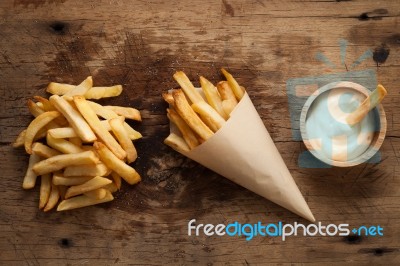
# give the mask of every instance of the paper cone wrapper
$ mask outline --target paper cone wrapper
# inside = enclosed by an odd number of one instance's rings
[[[233,111],[224,126],[215,133],[210,139],[188,152],[181,152],[182,154],[219,174],[240,185],[314,223],[315,219],[284,162],[247,93],[246,93]],[[172,126],[170,131],[176,131]]]

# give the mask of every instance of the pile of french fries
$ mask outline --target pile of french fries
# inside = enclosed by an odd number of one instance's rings
[[[103,106],[90,100],[118,96],[122,91],[122,85],[107,87],[93,87],[92,77],[88,77],[78,86],[51,82],[47,88],[47,92],[54,94],[48,99],[38,96],[33,97],[37,102],[28,99],[28,107],[31,113],[35,117],[28,127],[20,133],[13,145],[15,147],[25,147],[26,152],[30,155],[28,168],[22,184],[24,189],[31,189],[35,186],[38,175],[41,179],[40,186],[39,209],[46,211],[53,209],[61,199],[56,211],[63,211],[97,204],[114,200],[112,193],[120,189],[122,179],[132,185],[137,183],[142,179],[133,167],[128,165],[136,160],[137,152],[132,141],[139,139],[143,136],[124,121],[127,119],[141,121],[141,116],[138,110],[130,107],[110,106]]]
[[[164,141],[164,143],[179,152],[187,152],[204,142],[220,129],[229,118],[232,111],[245,94],[245,89],[239,85],[232,75],[222,68],[221,70],[227,81],[220,81],[216,87],[208,80],[200,75],[201,90],[205,97],[203,97],[198,89],[197,90],[184,72],[180,71],[176,72],[173,76],[181,88],[171,90],[163,94],[163,98],[169,105],[167,111],[167,115],[170,121],[175,124],[181,134],[171,133]]]

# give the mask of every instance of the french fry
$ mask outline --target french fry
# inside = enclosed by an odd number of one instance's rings
[[[178,82],[185,94],[193,104],[199,102],[204,101],[203,97],[201,95],[195,88],[189,79],[183,71],[177,71],[173,76],[176,81]]]
[[[134,162],[137,158],[137,152],[132,141],[130,139],[123,125],[124,120],[122,116],[121,118],[114,118],[109,121],[112,131],[120,144],[125,151],[126,153],[126,158],[128,163],[130,163]]]
[[[107,193],[105,197],[101,199],[94,199],[85,195],[83,195],[64,200],[58,205],[57,211],[62,211],[89,206],[110,201],[112,201],[114,198],[111,193],[111,192],[107,191],[106,193]]]
[[[53,177],[53,184],[59,186],[59,185],[68,186],[73,186],[80,185],[92,179],[94,177],[90,176],[86,176],[72,177],[65,177],[61,175],[57,174],[54,174]]]
[[[220,94],[223,101],[222,100],[222,105],[223,109],[228,116],[236,106],[238,103],[238,102],[229,84],[225,81],[222,81],[217,84],[217,88]]]
[[[110,179],[98,176],[97,176],[80,185],[73,186],[69,187],[66,193],[65,198],[67,199],[77,195],[83,194],[83,193],[97,189],[102,187],[113,182]]]
[[[27,102],[27,105],[30,112],[34,117],[36,117],[45,112],[44,110],[37,105],[33,101],[29,99]]]
[[[85,96],[86,99],[98,99],[112,97],[118,96],[121,94],[122,90],[122,86],[120,85],[113,85],[115,86],[105,87],[93,87],[86,92],[84,96]]]
[[[221,71],[226,78],[228,83],[232,90],[238,101],[243,97],[244,93],[244,91],[237,82],[232,75],[223,68],[222,67]]]
[[[46,90],[46,92],[57,95],[61,96],[72,90],[77,86],[75,85],[66,84],[54,82],[50,82]]]
[[[32,144],[36,135],[40,130],[42,128],[51,121],[57,117],[60,116],[60,113],[56,111],[49,111],[51,112],[46,112],[41,114],[34,119],[29,125],[26,132],[25,139],[25,144],[24,142],[25,149],[28,154],[32,154]]]
[[[113,110],[109,109],[106,108],[97,103],[91,101],[87,101],[90,106],[97,115],[103,118],[108,120],[119,117]],[[141,138],[142,136],[139,132],[135,130],[131,127],[125,122],[124,123],[124,127],[128,134],[131,140],[135,140]]]
[[[121,178],[116,172],[112,171],[111,174],[111,175],[116,186],[119,191],[121,187]]]
[[[118,96],[121,94],[122,90],[122,86],[120,85],[114,85],[116,86],[104,87],[93,87],[88,90],[85,94],[85,98],[88,99],[98,99],[110,97]],[[65,94],[75,88],[76,86],[74,85],[51,82],[48,86],[46,91],[49,93],[54,94],[61,96]]]
[[[41,175],[60,170],[68,166],[75,165],[92,164],[96,164],[99,160],[95,153],[91,151],[83,151],[85,152],[70,154],[63,154],[48,158],[37,163],[33,166],[33,170],[37,175]]]
[[[220,96],[216,87],[209,81],[205,78],[201,76],[200,77],[200,83],[203,91],[209,104],[226,120],[230,117],[224,112],[222,105],[222,100]]]
[[[83,165],[73,166],[69,166],[64,169],[64,175],[65,177],[84,176],[106,176],[111,172],[106,165],[102,163],[100,163],[93,165],[94,164]]]
[[[107,109],[109,109],[113,111],[118,115],[125,117],[125,118],[134,120],[138,121],[142,121],[141,118],[140,111],[134,108],[129,107],[113,106],[103,106]]]
[[[114,193],[118,191],[119,190],[115,183],[111,183],[103,187],[105,189],[111,192],[112,193]]]
[[[73,97],[75,104],[79,111],[93,130],[97,135],[104,143],[118,158],[122,160],[126,157],[126,153],[124,150],[108,131],[102,126],[99,119],[96,114],[91,108],[83,96],[78,95]]]
[[[99,188],[91,191],[85,192],[83,194],[91,198],[99,200],[104,198],[107,194],[107,190],[103,188]]]
[[[193,103],[191,107],[201,118],[206,125],[213,131],[215,132],[217,131],[224,125],[225,121],[224,119],[218,112],[205,102],[199,102],[197,103]]]
[[[92,142],[97,139],[95,135],[92,130],[78,111],[77,111],[64,99],[57,95],[50,96],[50,102],[55,106],[57,110],[61,112],[68,121],[79,137],[85,142]]]
[[[114,171],[119,175],[127,182],[132,185],[138,183],[141,179],[140,175],[136,172],[136,170],[117,158],[103,143],[95,141],[94,146],[95,149],[99,155],[103,163],[109,168]]]
[[[188,124],[191,129],[199,135],[202,139],[206,140],[210,138],[213,134],[213,133],[204,123],[197,115],[190,106],[182,90],[174,90],[172,93],[173,97],[175,101],[175,106],[176,110],[183,120]]]
[[[44,206],[44,211],[46,212],[54,208],[57,204],[60,198],[60,194],[59,189],[56,185],[52,184],[51,185],[51,190],[49,198],[45,207]]]
[[[32,189],[35,185],[37,177],[37,175],[33,170],[33,166],[37,163],[41,161],[41,159],[38,155],[33,153],[33,154],[30,155],[29,160],[28,168],[25,175],[23,182],[23,189]]]
[[[190,150],[189,146],[187,144],[184,139],[173,133],[170,133],[170,134],[164,141],[165,144],[169,146],[175,150],[179,152],[189,152]]]
[[[49,158],[58,155],[60,155],[60,152],[45,145],[39,142],[35,142],[32,146],[32,152],[35,154],[40,155],[38,156],[45,158]]]
[[[49,134],[47,134],[46,140],[48,145],[52,148],[66,154],[79,153],[83,152],[84,150],[80,148],[82,147],[76,145],[71,142],[64,139],[58,139],[54,138]]]
[[[64,97],[69,98],[67,97],[72,97],[78,95],[85,95],[85,94],[93,85],[93,81],[91,76],[89,76],[77,86],[73,89],[64,94]]]
[[[197,138],[197,137],[193,131],[179,115],[174,109],[167,109],[167,115],[170,120],[177,126],[181,133],[184,139],[188,146],[192,149],[200,144],[200,143]]]
[[[39,201],[39,209],[40,209],[44,208],[48,201],[50,195],[51,189],[51,174],[46,174],[41,176],[40,194]]]
[[[24,146],[26,133],[26,129],[25,129],[21,131],[12,145],[15,149],[16,148]]]
[[[47,132],[52,137],[57,139],[62,138],[60,139],[67,138],[73,138],[78,136],[75,131],[72,127],[62,127],[58,128],[49,129]]]
[[[169,105],[173,107],[175,103],[174,104],[174,100],[171,92],[166,92],[168,93],[162,93],[163,98]]]
[[[40,108],[47,112],[48,111],[56,111],[56,110],[53,105],[49,102],[49,100],[40,96],[34,96],[33,98],[42,104],[42,106],[44,107]]]

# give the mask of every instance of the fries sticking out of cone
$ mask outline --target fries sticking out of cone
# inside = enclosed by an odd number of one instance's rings
[[[170,129],[170,135],[165,139],[164,143],[180,153],[238,184],[289,210],[310,221],[315,222],[314,217],[292,177],[288,169],[248,95],[245,90],[227,70],[221,69],[222,73],[228,80],[218,82],[216,87],[204,77],[200,77],[201,88],[196,88],[183,71],[176,72],[173,77],[181,87],[162,94],[163,98],[169,105],[167,115],[173,125]],[[205,96],[203,98],[200,89]]]
[[[141,179],[140,175],[129,164],[134,162],[138,155],[133,142],[143,136],[126,123],[127,119],[141,121],[140,111],[132,107],[112,106],[103,106],[87,99],[98,99],[117,96],[122,92],[122,85],[107,87],[93,87],[93,77],[88,77],[77,86],[51,82],[46,91],[53,94],[49,99],[39,96],[32,97],[38,102],[28,100],[27,106],[34,118],[27,128],[20,132],[12,147],[23,147],[30,156],[28,168],[23,181],[23,189],[30,189],[34,187],[37,180],[40,180],[40,187],[39,208],[46,212],[51,210],[58,205],[57,210],[62,211],[93,205],[114,200],[112,194],[121,188],[122,179],[132,185],[138,183]]]

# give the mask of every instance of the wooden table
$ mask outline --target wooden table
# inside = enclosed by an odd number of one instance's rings
[[[388,265],[400,262],[400,208],[400,122],[399,94],[400,50],[400,5],[397,0],[387,1],[242,1],[234,0],[210,1],[35,0],[16,0],[0,2],[0,148],[2,180],[0,184],[0,265],[47,265],[174,264],[239,265],[295,263],[322,265],[350,262],[358,264]],[[308,223],[296,215],[250,192],[180,155],[161,143],[168,134],[169,128],[161,92],[177,86],[171,77],[175,70],[184,70],[195,82],[200,74],[215,82],[221,79],[219,67],[228,68],[247,89],[258,111],[317,220],[325,224],[378,225],[384,227],[384,237],[337,236],[333,237],[291,237],[284,242],[278,237],[257,237],[247,242],[244,237],[187,236],[188,221],[196,218],[198,223],[263,222]],[[121,84],[126,88],[120,97],[103,101],[104,103],[134,106],[141,110],[144,121],[140,124],[133,124],[145,137],[136,143],[140,157],[134,164],[144,180],[133,188],[125,184],[112,203],[61,213],[44,213],[38,210],[38,187],[30,191],[22,190],[21,185],[28,159],[23,150],[11,148],[10,144],[31,119],[25,101],[35,95],[45,95],[45,87],[51,81],[77,84],[90,74],[97,85]],[[388,125],[387,136],[382,148],[382,161],[378,164],[364,164],[350,168],[312,169],[298,167],[298,156],[306,149],[301,142],[293,140],[286,87],[288,79],[351,71],[350,65],[369,48],[374,55],[359,64],[354,70],[372,69],[380,82],[388,88],[388,95],[384,102]],[[340,39],[348,40],[345,65],[340,64]],[[327,56],[332,64],[321,63],[321,53]]]

